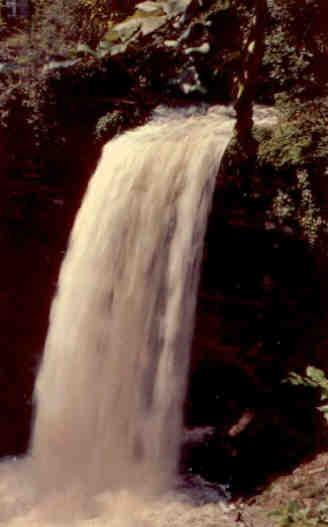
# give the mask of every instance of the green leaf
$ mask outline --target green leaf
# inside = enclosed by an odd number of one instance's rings
[[[321,370],[312,366],[308,366],[310,367],[307,367],[306,372],[307,376],[319,383],[326,382],[327,382],[328,385],[328,381],[325,376],[325,373]]]

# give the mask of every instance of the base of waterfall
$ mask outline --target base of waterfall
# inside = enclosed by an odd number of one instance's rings
[[[23,459],[7,460],[0,465],[0,526],[13,527],[48,527],[56,525],[74,527],[99,527],[103,526],[116,527],[177,527],[189,525],[203,527],[220,527],[231,526],[231,520],[228,520],[230,507],[226,499],[224,488],[209,483],[198,476],[190,476],[177,479],[173,489],[161,495],[154,496],[144,493],[125,489],[103,492],[94,496],[87,495],[82,486],[77,485],[64,491],[44,492],[31,478],[31,459],[27,458]]]

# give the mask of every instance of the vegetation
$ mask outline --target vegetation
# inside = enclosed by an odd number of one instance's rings
[[[296,499],[291,499],[283,503],[272,511],[268,515],[274,522],[277,527],[323,527],[328,525],[328,501],[326,487],[326,480],[319,483],[313,483],[311,480],[315,474],[320,473],[325,474],[325,467],[320,467],[311,471],[307,479],[300,481],[295,480],[291,486],[299,490],[299,497]],[[304,376],[292,371],[285,381],[294,386],[299,386],[309,388],[317,391],[319,396],[320,404],[316,407],[322,414],[328,424],[328,379],[323,370],[312,366],[308,366]]]
[[[298,374],[294,372],[291,373],[287,380],[293,385],[298,386],[302,386],[309,387],[315,389],[319,391],[321,404],[318,408],[319,411],[322,412],[327,422],[328,422],[328,379],[325,374],[325,372],[320,369],[316,368],[312,366],[308,366],[306,370],[306,374],[303,376]]]
[[[323,527],[328,524],[328,498],[324,498],[312,508],[296,501],[290,501],[285,505],[271,512],[269,516],[275,520],[276,527]]]
[[[216,92],[233,95],[234,89],[238,100],[239,132],[247,133],[251,124],[250,110],[244,112],[256,95],[261,100],[275,102],[281,114],[280,123],[260,146],[260,160],[279,169],[287,166],[326,165],[328,148],[325,127],[328,116],[327,87],[327,72],[323,66],[326,54],[327,37],[323,20],[327,14],[327,8],[321,0],[295,2],[294,0],[270,2],[268,10],[265,1],[218,0],[205,2],[202,9],[190,0],[139,3],[134,11],[136,1],[74,0],[70,2],[34,0],[32,17],[28,33],[20,31],[5,38],[3,58],[6,64],[0,71],[1,102],[0,109],[3,125],[12,107],[15,92],[33,114],[32,120],[47,121],[46,117],[35,115],[47,111],[48,100],[43,105],[38,99],[49,93],[49,77],[56,77],[57,81],[70,70],[82,79],[98,73],[99,69],[108,68],[112,56],[128,74],[139,76],[139,90],[158,89],[159,82],[164,82],[164,91],[187,96],[213,97]],[[155,50],[168,65],[169,76],[159,78],[151,57]],[[223,24],[234,19],[228,43],[219,42]],[[140,46],[150,59],[136,70],[126,60],[139,62]],[[266,39],[263,64],[259,77],[256,72],[261,62],[264,35]],[[239,84],[224,87],[224,83],[231,82],[233,75],[237,75]]]

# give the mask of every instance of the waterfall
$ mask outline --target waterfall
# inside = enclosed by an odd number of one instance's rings
[[[188,114],[165,110],[158,112],[148,124],[115,138],[106,145],[76,218],[58,281],[58,291],[52,304],[48,334],[35,388],[36,413],[29,454],[25,462],[24,468],[40,497],[80,487],[88,496],[107,491],[154,494],[169,488],[176,474],[182,426],[182,407],[184,398],[200,264],[207,218],[220,161],[233,130],[234,120],[225,108],[215,107],[207,111]]]

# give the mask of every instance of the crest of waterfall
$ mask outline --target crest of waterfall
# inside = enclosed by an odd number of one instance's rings
[[[76,218],[60,273],[57,293],[52,304],[48,334],[35,388],[36,413],[28,461],[28,472],[43,494],[79,486],[94,494],[109,488],[114,492],[129,491],[151,493],[167,488],[175,477],[181,437],[182,416],[200,264],[207,218],[221,158],[232,135],[234,120],[227,109],[215,107],[207,111],[189,114],[161,110],[148,124],[115,138],[106,145]]]

